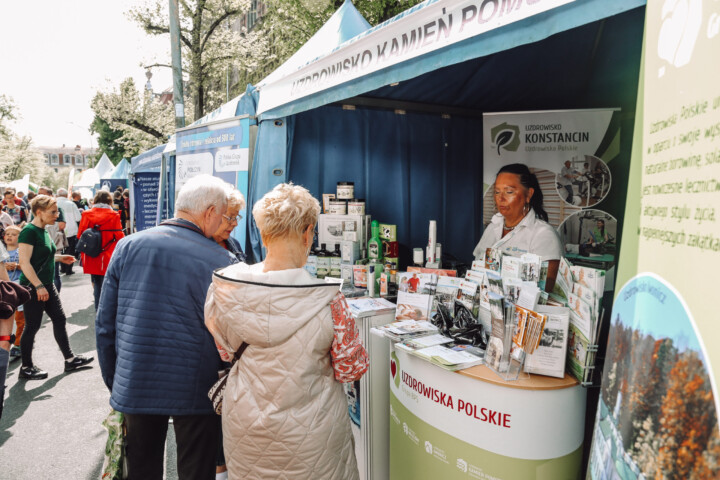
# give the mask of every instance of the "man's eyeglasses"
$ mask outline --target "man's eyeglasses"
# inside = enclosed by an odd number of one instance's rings
[[[231,217],[226,215],[222,215],[222,216],[227,222],[233,224],[231,223],[239,224],[240,220],[242,220],[243,216],[242,215],[238,215],[234,217]]]

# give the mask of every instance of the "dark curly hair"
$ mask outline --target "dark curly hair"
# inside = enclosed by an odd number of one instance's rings
[[[509,173],[518,175],[520,182],[526,189],[533,188],[534,192],[529,202],[530,207],[532,207],[535,212],[537,217],[544,221],[548,222],[548,216],[543,207],[543,195],[537,177],[529,169],[525,164],[516,163],[503,166],[498,172],[497,176],[502,173]]]

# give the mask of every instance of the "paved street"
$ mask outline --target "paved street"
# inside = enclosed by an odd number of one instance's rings
[[[20,360],[10,363],[3,417],[0,421],[0,478],[18,480],[70,479],[87,480],[99,478],[107,434],[101,423],[110,411],[109,394],[101,379],[97,360],[91,364],[92,368],[65,374],[63,370],[63,358],[54,340],[51,325],[46,315],[36,339],[33,358],[35,364],[49,373],[48,379],[36,381],[17,380]],[[94,309],[90,276],[82,274],[82,270],[76,266],[76,274],[69,277],[63,275],[61,298],[68,320],[68,332],[73,352],[95,356]],[[177,479],[174,447],[168,450],[167,479]],[[169,444],[175,446],[171,427],[168,434]]]

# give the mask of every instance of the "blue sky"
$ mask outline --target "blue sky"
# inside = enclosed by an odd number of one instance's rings
[[[670,338],[674,340],[675,346],[681,349],[686,347],[694,350],[702,354],[697,336],[691,322],[688,314],[679,298],[668,287],[655,277],[645,275],[634,279],[626,285],[617,296],[613,309],[612,319],[614,323],[619,314],[621,322],[645,333],[652,335],[655,339]],[[647,288],[652,287],[665,296],[663,304],[656,297],[646,292],[640,291],[625,300],[625,294],[635,287],[639,287],[643,285]]]

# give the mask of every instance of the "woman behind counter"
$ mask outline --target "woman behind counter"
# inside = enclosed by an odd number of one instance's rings
[[[546,291],[551,292],[554,286],[559,266],[559,261],[562,256],[562,244],[556,230],[547,223],[548,216],[543,207],[543,195],[536,177],[525,164],[512,164],[501,167],[497,175],[494,186],[494,199],[499,213],[493,216],[473,253],[476,260],[483,259],[487,248],[499,249],[503,254],[518,257],[525,253],[531,253],[540,256],[542,261],[548,261],[548,273],[546,283]]]
[[[248,346],[229,374],[224,396],[222,417],[225,457],[230,479],[261,478],[323,479],[354,480],[358,475],[347,405],[341,384],[359,379],[367,371],[367,354],[360,342],[359,335],[338,284],[330,284],[312,277],[303,267],[313,243],[314,231],[320,210],[319,204],[306,189],[290,184],[280,184],[263,197],[253,208],[253,214],[267,252],[266,261],[251,266],[239,263],[215,272],[205,306],[206,324],[217,342],[222,357],[227,362],[245,341]]]

